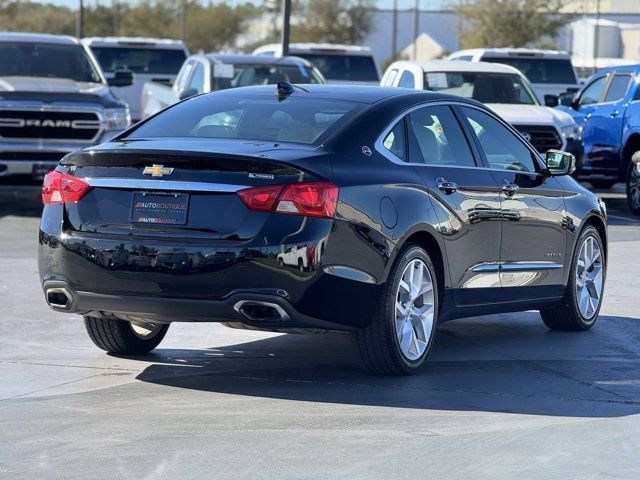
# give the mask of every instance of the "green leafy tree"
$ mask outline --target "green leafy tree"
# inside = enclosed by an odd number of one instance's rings
[[[360,44],[366,35],[372,30],[373,24],[374,0],[310,0],[306,2],[300,2],[299,7],[295,13],[300,19],[299,23],[292,25],[292,41],[340,43],[349,44]]]
[[[571,16],[562,13],[563,7],[568,4],[570,0],[471,0],[457,5],[454,9],[460,16],[462,20],[462,26],[460,34],[460,43],[462,48],[490,47],[523,47],[533,44],[543,38],[556,36],[558,29],[572,20]]]

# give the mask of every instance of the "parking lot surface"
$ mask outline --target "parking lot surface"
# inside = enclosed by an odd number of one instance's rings
[[[622,193],[604,194],[610,213],[610,258],[605,299],[599,321],[591,331],[577,334],[547,331],[536,312],[498,315],[453,321],[440,326],[427,366],[417,375],[405,378],[374,377],[362,372],[351,350],[349,338],[344,334],[296,335],[233,330],[217,324],[173,324],[161,346],[151,354],[136,358],[109,356],[92,346],[79,317],[52,312],[45,304],[38,281],[36,255],[38,223],[37,188],[0,185],[0,460],[0,478],[172,479],[177,478],[290,479],[317,478],[569,479],[638,478],[640,470],[640,304],[638,289],[640,220],[628,214]]]

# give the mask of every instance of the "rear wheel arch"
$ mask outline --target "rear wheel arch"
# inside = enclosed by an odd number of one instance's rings
[[[625,181],[628,170],[628,166],[631,161],[632,157],[635,153],[640,151],[640,132],[635,132],[627,138],[622,151],[622,162],[620,174],[620,178]]]
[[[608,246],[606,225],[600,217],[596,215],[591,215],[585,219],[579,231],[581,233],[588,226],[593,226],[597,231],[600,236],[602,243],[604,252],[605,260],[607,259],[608,253]],[[576,246],[574,249],[578,247]]]

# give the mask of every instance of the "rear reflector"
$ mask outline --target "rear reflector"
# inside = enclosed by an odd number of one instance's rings
[[[53,170],[45,175],[42,190],[42,201],[44,205],[52,204],[77,202],[88,193],[91,188],[87,183],[77,178],[67,174]]]
[[[337,204],[339,188],[331,183],[297,183],[288,185],[274,185],[255,187],[239,191],[238,194],[243,202],[249,209],[257,211],[275,211],[279,213],[325,218],[333,218]]]

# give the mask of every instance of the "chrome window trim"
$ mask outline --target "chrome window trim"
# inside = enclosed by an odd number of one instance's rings
[[[228,184],[197,182],[145,179],[105,178],[94,178],[88,177],[81,179],[92,187],[105,188],[128,189],[134,190],[139,189],[148,190],[171,191],[205,192],[226,193],[234,193],[249,186]]]
[[[473,169],[535,175],[541,175],[546,167],[540,153],[522,141],[520,132],[511,125],[504,121],[488,109],[477,106],[469,103],[456,101],[428,101],[411,107],[405,110],[394,118],[387,126],[377,138],[374,144],[374,149],[380,154],[392,162],[399,165],[410,166],[458,168]],[[384,147],[383,142],[388,134],[398,122],[402,120],[405,116],[418,109],[430,106],[455,106],[459,106],[473,108],[487,114],[504,126],[538,159],[539,167],[541,171],[537,172],[526,172],[504,169],[481,165],[472,165],[474,166],[429,163],[431,164],[403,161]],[[474,157],[474,161],[483,160],[475,158],[474,150],[470,148],[471,152]],[[467,135],[461,127],[462,132],[466,139]]]

